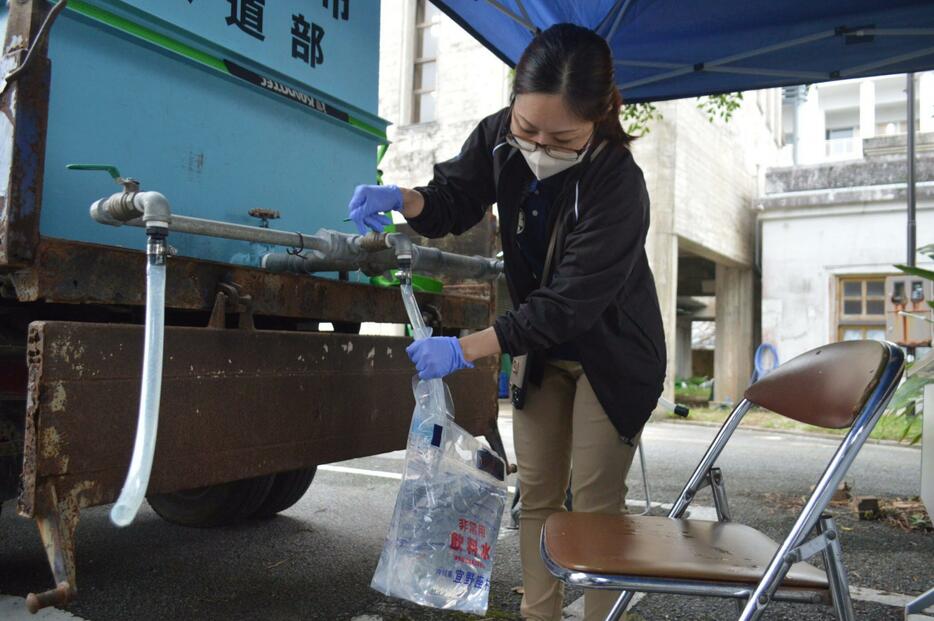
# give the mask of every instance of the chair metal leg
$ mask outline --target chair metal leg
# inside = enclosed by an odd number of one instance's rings
[[[619,621],[625,612],[635,594],[635,591],[622,591],[619,596],[614,605],[606,617],[605,621]]]
[[[906,618],[910,614],[917,613],[921,613],[929,607],[934,606],[934,587],[910,602],[906,605],[904,610]]]
[[[825,536],[827,544],[821,551],[826,568],[833,604],[838,618],[842,621],[856,621],[849,592],[849,587],[845,568],[842,562],[842,552],[835,523],[830,515],[821,514],[814,526],[819,536]],[[771,563],[753,595],[747,602],[738,621],[754,621],[760,618],[793,563],[802,559],[799,548],[788,553],[777,555]],[[797,531],[797,523],[786,541],[799,541],[803,539],[803,535]]]
[[[727,522],[731,521],[731,514],[727,498],[725,486],[721,469],[717,467],[713,467],[708,473],[708,479],[710,484],[717,516],[719,522]]]
[[[837,617],[841,621],[855,621],[855,615],[849,591],[849,585],[846,570],[842,560],[842,550],[839,540],[838,531],[831,515],[823,514],[818,522],[817,529],[818,534],[826,534],[828,545],[822,551],[823,560],[828,577],[833,604]]]
[[[754,621],[759,620],[770,602],[775,591],[784,579],[791,565],[788,561],[774,558],[756,589],[746,602],[738,621]]]
[[[681,518],[699,490],[703,487],[708,472],[713,465],[742,419],[749,410],[752,404],[744,399],[733,411],[724,423],[676,500],[668,513],[668,517]]]
[[[639,455],[641,472],[645,499],[645,510],[638,515],[646,515],[650,513],[652,506],[650,491],[647,477],[646,462],[644,452],[643,444],[640,437],[637,447]]]

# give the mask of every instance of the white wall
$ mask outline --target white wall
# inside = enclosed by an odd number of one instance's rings
[[[697,252],[719,262],[751,266],[753,260],[753,204],[760,191],[762,174],[767,167],[776,165],[781,139],[781,127],[776,127],[773,134],[766,123],[769,110],[759,104],[756,92],[748,92],[744,98],[744,104],[728,122],[717,120],[711,123],[697,107],[694,100],[679,101],[678,136],[674,181],[676,185],[675,224],[677,235]],[[766,91],[769,97],[779,100],[780,90]]]
[[[437,61],[436,120],[410,126],[407,99],[411,86],[412,49],[414,38],[414,0],[390,0],[381,3],[379,114],[392,123],[387,132],[392,143],[382,164],[385,182],[408,187],[423,185],[430,179],[433,165],[456,155],[467,136],[481,119],[507,105],[509,92],[508,67],[445,15],[441,16]]]
[[[776,164],[779,153],[781,130],[776,104],[771,106],[754,91],[745,94],[743,104],[730,121],[710,121],[697,107],[695,98],[657,104],[663,120],[653,123],[650,133],[636,141],[633,146],[634,157],[643,169],[652,204],[653,227],[668,227],[668,232],[677,236],[694,251],[713,260],[745,265],[752,264],[753,226],[754,215],[751,208],[760,191],[760,178],[766,168]],[[780,95],[778,90],[764,92],[777,102]],[[768,120],[776,127],[770,131]]]
[[[825,129],[854,128],[854,135],[859,135],[860,112],[858,107],[847,108],[847,109],[827,111],[825,118]]]
[[[846,275],[897,274],[893,264],[905,261],[906,217],[904,204],[882,204],[856,204],[767,212],[761,218],[763,248],[762,277],[762,340],[776,345],[782,361],[836,339],[836,277]],[[919,247],[934,241],[934,202],[918,202],[917,237]]]

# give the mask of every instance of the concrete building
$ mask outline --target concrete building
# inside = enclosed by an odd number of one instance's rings
[[[823,164],[828,162],[858,160],[863,156],[862,146],[865,139],[886,136],[904,135],[906,131],[905,75],[891,75],[867,79],[849,80],[806,86],[786,88],[784,92],[783,120],[784,136],[783,163],[787,165]],[[919,111],[916,121],[916,129],[923,133],[934,130],[934,72],[925,72],[917,76],[916,97]]]
[[[782,144],[781,91],[746,92],[742,105],[729,122],[710,121],[692,99],[657,104],[663,118],[652,123],[650,132],[634,143],[634,155],[645,173],[652,204],[652,224],[647,245],[664,316],[668,349],[668,376],[666,392],[671,396],[674,378],[692,375],[691,322],[710,319],[716,322],[715,374],[717,399],[735,402],[748,382],[759,323],[754,257],[755,203],[766,166],[777,164]],[[382,3],[380,115],[393,123],[388,134],[393,142],[382,165],[386,182],[407,186],[424,184],[430,177],[432,164],[455,155],[478,120],[508,104],[511,74],[507,66],[424,0],[398,0]]]
[[[787,89],[783,113],[787,146],[783,154],[784,166],[767,171],[764,192],[758,204],[760,210],[762,293],[762,339],[777,346],[783,360],[828,342],[860,338],[895,338],[886,328],[886,301],[894,293],[886,289],[885,276],[898,273],[893,264],[906,261],[906,129],[905,75],[899,75]],[[917,117],[917,246],[934,242],[934,132],[934,76],[932,72],[916,75]],[[927,257],[918,256],[921,265]]]

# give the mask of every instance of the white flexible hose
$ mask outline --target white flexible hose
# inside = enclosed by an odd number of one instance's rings
[[[150,257],[147,269],[147,293],[144,356],[141,393],[136,437],[128,474],[120,495],[110,514],[111,521],[118,527],[124,527],[132,523],[144,499],[148,486],[154,455],[158,422],[162,377],[166,267],[164,263],[156,265],[154,257]]]

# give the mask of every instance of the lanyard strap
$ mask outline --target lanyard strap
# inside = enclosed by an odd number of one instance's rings
[[[558,232],[562,227],[564,213],[561,213],[556,219],[550,237],[545,259],[541,281],[539,286],[543,287],[547,286],[549,276],[550,276]],[[588,161],[593,161],[602,151],[606,145],[605,140],[599,144],[590,157]],[[575,191],[575,203],[577,198]],[[579,178],[575,183],[579,183]]]

